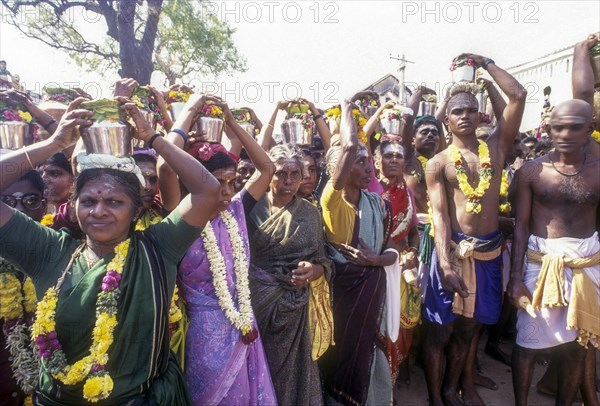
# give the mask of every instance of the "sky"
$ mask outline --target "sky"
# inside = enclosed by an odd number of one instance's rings
[[[404,54],[411,63],[406,67],[406,80],[409,86],[423,84],[438,90],[451,81],[449,66],[453,58],[462,52],[470,52],[493,58],[498,66],[505,68],[526,62],[581,41],[589,34],[600,30],[600,1],[292,1],[217,1],[207,2],[198,18],[206,18],[211,13],[235,28],[234,41],[247,60],[249,71],[231,76],[205,77],[189,82],[197,89],[214,93],[226,99],[230,106],[250,106],[266,121],[278,100],[300,97],[311,99],[319,108],[336,104],[389,73],[397,75],[399,62],[389,57]],[[0,59],[6,60],[10,71],[19,75],[28,89],[39,91],[45,84],[78,85],[94,96],[108,97],[111,84],[119,77],[113,72],[86,73],[68,60],[66,55],[39,42],[26,38],[2,20],[0,24]],[[107,30],[102,19],[93,21],[75,13],[71,17],[79,23],[84,33],[92,37],[101,35]],[[163,86],[160,75],[153,75],[153,84]]]

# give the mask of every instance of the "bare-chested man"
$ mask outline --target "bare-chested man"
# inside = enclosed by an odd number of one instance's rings
[[[518,307],[524,307],[529,302],[534,304],[528,311],[520,310],[517,324],[517,344],[513,350],[513,381],[516,405],[526,405],[534,364],[536,350],[555,347],[558,375],[556,404],[565,405],[571,404],[582,381],[586,351],[584,345],[598,345],[600,340],[600,244],[596,228],[597,212],[600,200],[600,160],[586,149],[592,130],[592,107],[582,100],[570,100],[555,107],[552,113],[550,134],[555,148],[547,155],[525,164],[517,173],[516,223],[513,245],[513,255],[509,290],[512,302]],[[584,399],[585,404],[594,404],[594,399]],[[534,318],[529,312],[536,312]]]
[[[479,330],[481,323],[495,324],[501,311],[502,292],[500,247],[503,238],[498,228],[499,195],[502,168],[520,124],[526,99],[526,91],[512,76],[500,68],[491,60],[478,55],[464,55],[473,59],[475,65],[486,69],[509,100],[500,120],[486,144],[477,140],[475,133],[479,119],[478,102],[465,84],[457,84],[451,91],[446,114],[445,122],[453,136],[452,145],[429,160],[426,173],[427,188],[433,211],[436,250],[439,261],[432,261],[423,314],[427,329],[424,346],[426,374],[430,403],[434,405],[449,404],[484,404],[472,385],[473,377],[462,377],[462,400],[458,398],[457,390],[472,338]],[[440,381],[442,360],[446,346],[448,348],[444,383]]]

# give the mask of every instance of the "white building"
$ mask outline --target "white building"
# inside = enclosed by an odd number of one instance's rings
[[[510,73],[525,87],[528,92],[526,105],[521,127],[522,132],[534,129],[538,127],[540,123],[544,100],[543,88],[551,86],[550,102],[553,107],[561,102],[572,98],[571,76],[572,72],[573,51],[574,47],[570,47],[561,49],[549,54],[528,62],[505,69]]]

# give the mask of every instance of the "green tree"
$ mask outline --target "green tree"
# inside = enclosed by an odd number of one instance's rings
[[[232,35],[235,31],[226,23],[219,20],[212,13],[204,16],[201,9],[202,3],[196,0],[166,0],[163,6],[163,15],[159,22],[159,31],[154,52],[155,69],[164,73],[170,85],[175,83],[177,79],[196,74],[211,74],[215,76],[221,73],[231,73],[237,71],[246,71],[246,61],[239,53],[232,39]]]
[[[89,71],[117,70],[120,76],[134,78],[141,84],[148,84],[154,69],[162,70],[170,81],[194,72],[215,74],[246,69],[245,61],[239,54],[231,38],[234,31],[225,23],[209,16],[205,21],[195,17],[201,9],[202,1],[183,0],[0,0],[3,6],[3,21],[13,26],[26,36],[40,41],[51,47],[65,51],[80,66]],[[105,35],[94,34],[93,29],[103,21],[106,29]],[[92,37],[102,37],[96,42]]]

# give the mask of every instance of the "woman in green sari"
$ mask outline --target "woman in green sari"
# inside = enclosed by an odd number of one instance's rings
[[[168,217],[143,232],[133,232],[134,226],[142,207],[140,192],[142,175],[132,158],[118,158],[107,155],[79,155],[80,172],[72,199],[78,222],[85,235],[84,241],[75,240],[66,230],[56,231],[43,227],[5,204],[0,202],[0,255],[19,266],[33,281],[40,301],[33,328],[37,349],[42,361],[41,373],[34,400],[39,405],[81,405],[93,402],[99,405],[190,405],[181,370],[169,350],[168,335],[169,302],[173,293],[178,263],[191,243],[198,237],[209,216],[216,208],[219,183],[203,166],[190,156],[155,134],[133,103],[121,98],[122,107],[134,120],[139,138],[148,143],[170,164],[190,193]],[[22,173],[45,161],[49,156],[74,144],[80,134],[76,127],[90,125],[90,112],[78,108],[80,99],[70,105],[53,136],[47,140],[0,157],[0,189],[18,179]],[[191,119],[205,101],[205,97],[193,97],[189,101],[179,127]]]
[[[323,404],[319,372],[316,361],[332,342],[333,329],[329,298],[329,289],[326,276],[330,277],[331,263],[325,256],[323,231],[319,210],[308,201],[296,196],[303,176],[303,155],[298,148],[287,145],[278,145],[268,153],[275,166],[275,172],[270,185],[270,190],[255,206],[247,218],[251,255],[251,264],[249,276],[252,303],[267,359],[278,403],[282,405],[318,405]]]

